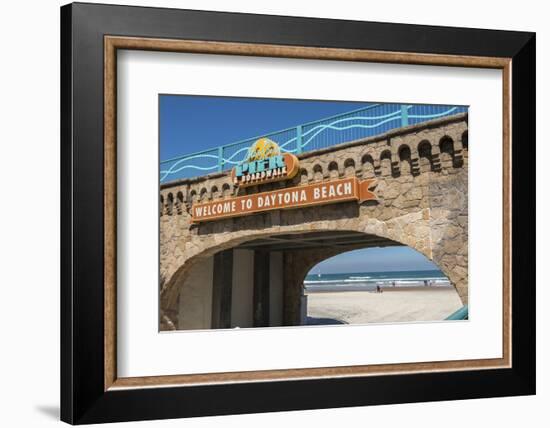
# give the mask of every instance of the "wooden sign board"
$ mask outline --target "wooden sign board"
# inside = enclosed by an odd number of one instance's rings
[[[200,203],[193,204],[191,211],[193,222],[200,222],[209,221],[232,217],[243,216],[266,211],[282,209],[293,209],[311,206],[356,200],[360,203],[367,200],[376,200],[377,196],[368,189],[374,187],[376,179],[361,180],[356,177],[347,178],[307,185],[299,186],[273,191]]]

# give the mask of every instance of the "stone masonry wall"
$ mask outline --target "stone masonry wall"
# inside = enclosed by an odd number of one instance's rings
[[[468,302],[468,127],[466,113],[396,130],[378,136],[300,155],[300,172],[293,180],[239,189],[233,186],[228,173],[221,173],[165,184],[161,187],[160,204],[161,326],[177,325],[178,296],[186,273],[195,263],[220,251],[250,240],[275,234],[327,230],[344,230],[364,232],[393,240],[416,249],[437,264],[454,285],[464,303]],[[313,183],[353,175],[362,178],[377,178],[376,194],[380,200],[362,203],[350,202],[292,210],[282,210],[197,224],[190,222],[190,206],[195,201],[203,201]]]

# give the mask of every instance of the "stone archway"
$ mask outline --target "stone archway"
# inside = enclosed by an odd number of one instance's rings
[[[285,254],[285,279],[286,291],[290,298],[285,301],[286,325],[310,325],[348,323],[384,322],[437,320],[454,312],[462,306],[456,287],[452,290],[440,282],[443,278],[432,278],[432,269],[426,272],[429,277],[414,279],[417,272],[407,272],[406,278],[402,277],[403,272],[396,272],[392,275],[391,270],[379,277],[379,272],[384,268],[374,268],[368,260],[370,256],[369,251],[362,252],[361,250],[385,247],[383,243],[375,246],[361,245],[338,248],[322,248],[305,251],[291,251]],[[350,266],[340,265],[337,271],[332,271],[330,267],[316,268],[326,261],[356,251],[361,251],[365,258],[360,260],[354,255],[354,270],[346,270]],[[403,287],[392,288],[390,282],[395,280],[400,285],[400,281],[415,282],[411,288]],[[380,292],[390,291],[389,294],[372,296],[374,285],[380,285]],[[434,288],[427,286],[426,280],[433,280],[441,286]],[[417,253],[409,247],[389,242],[390,246],[396,245]],[[405,267],[395,266],[397,271],[411,271]],[[399,316],[395,315],[396,311],[400,312]],[[439,269],[434,265],[433,270]],[[299,301],[300,307],[295,306]],[[387,279],[396,275],[394,279]],[[396,295],[393,291],[400,291]]]
[[[162,185],[160,198],[161,328],[170,328],[177,318],[177,300],[182,282],[194,265],[220,251],[237,246],[246,241],[272,235],[329,231],[350,231],[364,233],[397,242],[415,249],[437,264],[456,288],[463,303],[468,302],[468,177],[467,114],[451,117],[405,128],[362,141],[357,141],[299,155],[301,172],[287,182],[272,183],[240,189],[233,186],[227,173],[219,173]],[[363,203],[347,202],[310,208],[272,211],[246,216],[196,224],[191,221],[190,208],[194,202],[250,194],[326,181],[353,174],[363,179],[376,178],[378,201],[368,201]]]
[[[453,222],[449,222],[445,211],[426,208],[419,211],[382,221],[367,215],[359,216],[355,209],[352,205],[342,210],[338,218],[288,225],[275,224],[258,231],[245,230],[201,235],[197,232],[196,237],[183,243],[185,257],[173,258],[172,273],[165,281],[161,293],[161,324],[167,329],[172,329],[171,325],[177,326],[178,312],[178,301],[184,282],[193,274],[193,268],[197,265],[196,271],[201,271],[201,265],[218,252],[239,246],[254,240],[286,234],[301,234],[336,231],[357,232],[396,244],[408,246],[418,251],[438,265],[454,286],[463,302],[467,304],[467,265],[463,266],[459,264],[462,259],[448,256],[450,251],[465,251],[467,247],[467,237],[460,228],[456,228]],[[295,306],[299,298],[300,288],[304,278],[310,268],[320,261],[346,251],[364,246],[350,246],[338,248],[320,248],[313,251],[284,251],[285,312],[284,317],[284,325],[294,325],[299,315],[299,307]],[[376,206],[366,206],[359,209],[376,209]],[[467,254],[463,261],[467,264]],[[322,217],[324,213],[316,213]]]

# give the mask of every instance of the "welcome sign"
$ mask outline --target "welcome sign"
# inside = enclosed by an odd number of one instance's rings
[[[302,186],[238,197],[234,197],[223,200],[196,204],[192,205],[192,222],[199,222],[215,220],[225,218],[248,215],[260,212],[281,209],[289,209],[356,200],[360,203],[369,200],[376,200],[377,196],[369,189],[375,186],[376,179],[360,180],[355,177],[341,179]]]

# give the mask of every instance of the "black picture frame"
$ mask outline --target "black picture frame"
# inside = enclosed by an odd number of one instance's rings
[[[76,3],[61,7],[61,420],[77,424],[277,411],[524,395],[535,394],[535,33],[259,15]],[[104,35],[358,49],[434,54],[503,57],[512,59],[511,101],[512,105],[512,299],[512,368],[442,372],[356,377],[118,390],[104,390],[104,159],[103,136]]]

